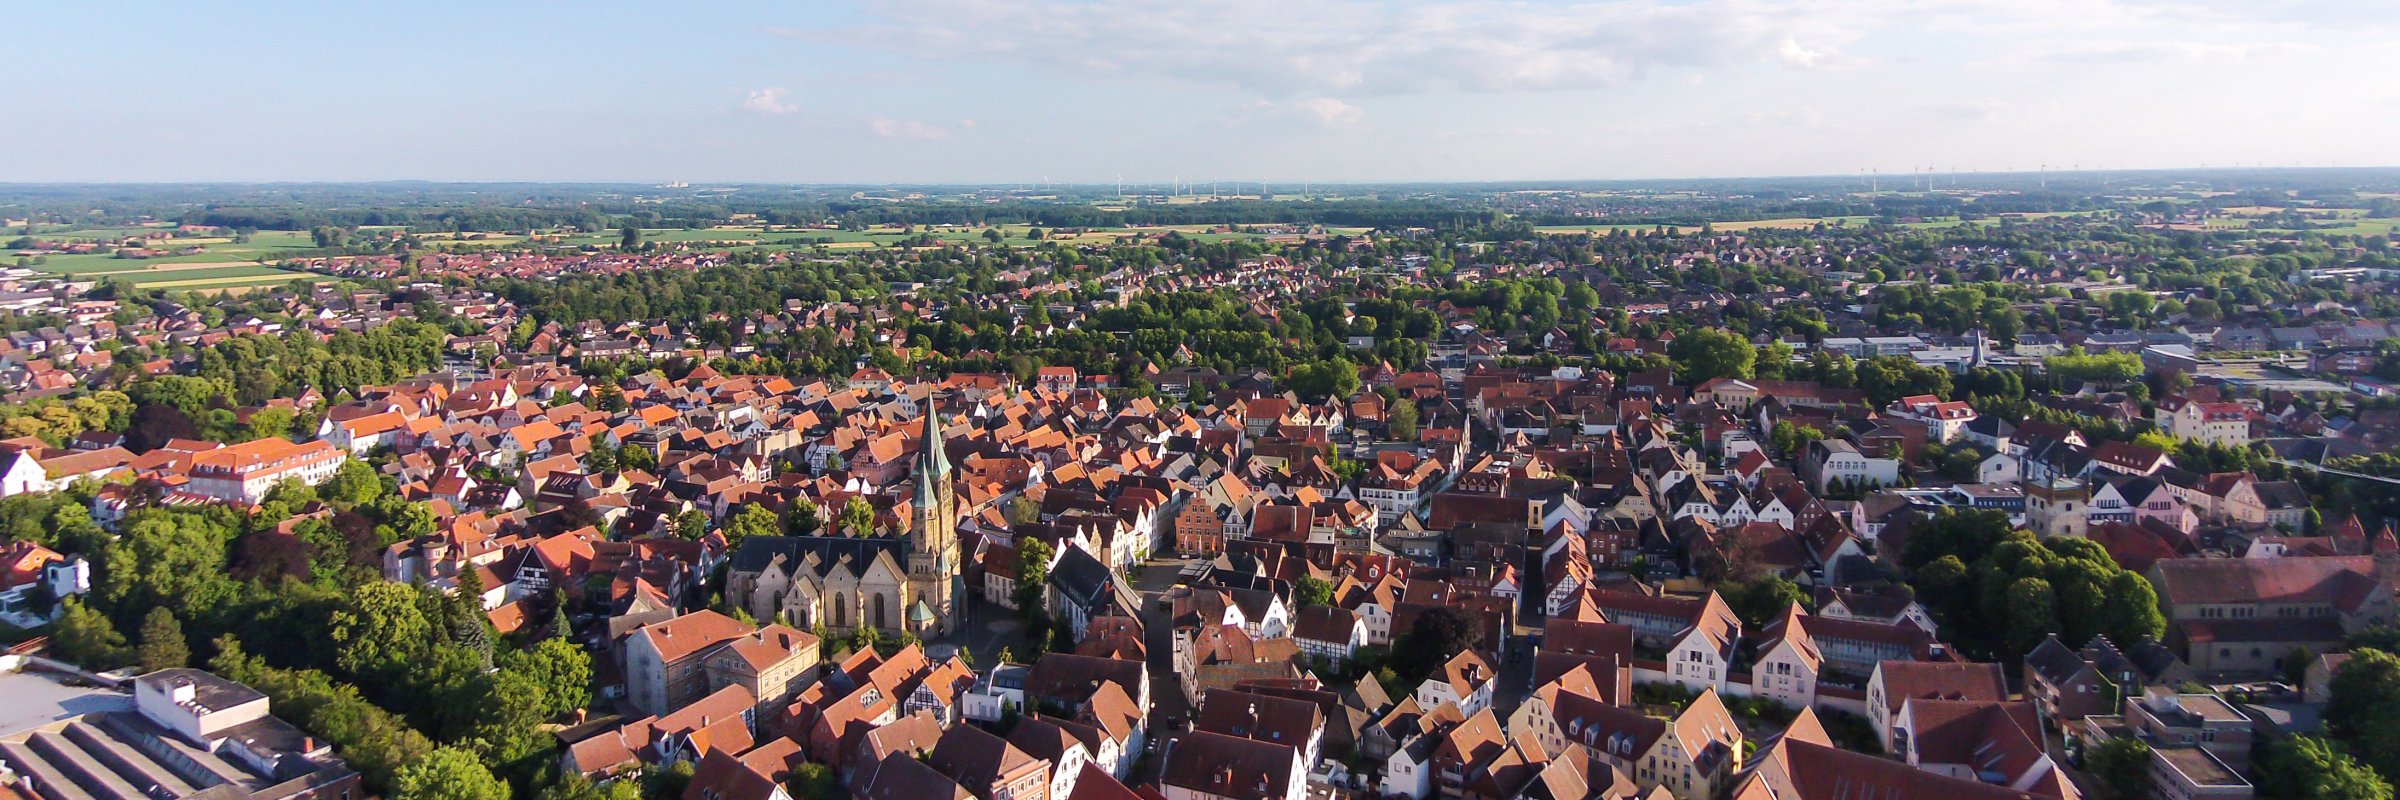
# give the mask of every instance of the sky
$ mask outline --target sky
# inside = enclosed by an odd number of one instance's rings
[[[2394,166],[2400,155],[2400,1],[2368,0],[835,0],[688,3],[550,2],[275,3],[29,3],[11,8],[0,65],[12,101],[0,137],[0,181],[558,181],[1040,184],[1044,183],[1507,181],[2231,166]]]

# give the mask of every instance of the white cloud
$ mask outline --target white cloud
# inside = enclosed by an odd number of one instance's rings
[[[769,114],[788,114],[798,112],[799,108],[787,102],[788,90],[780,87],[769,87],[750,91],[740,107],[747,111]]]
[[[1807,69],[1831,69],[1856,67],[1865,63],[1864,59],[1847,56],[1834,50],[1812,48],[1805,46],[1795,38],[1786,37],[1777,49],[1777,55],[1786,64]]]
[[[1320,125],[1326,127],[1345,127],[1358,123],[1363,116],[1363,109],[1338,99],[1330,98],[1314,98],[1295,102],[1294,107],[1313,119]]]
[[[1229,85],[1274,98],[1417,93],[1451,89],[1489,92],[1579,89],[1608,86],[1655,69],[1776,62],[1804,68],[1850,63],[1840,49],[1858,36],[1844,14],[1819,14],[1824,8],[1863,0],[1691,0],[1631,0],[1537,4],[1507,0],[1436,0],[1386,3],[1363,0],[1095,0],[1054,4],[1024,0],[881,0],[869,7],[872,21],[854,28],[774,31],[823,43],[863,44],[928,59],[1023,63],[1073,76],[1137,76]]]
[[[1278,102],[1333,96],[1352,98],[1454,91],[1485,93],[1606,88],[1659,71],[1713,72],[1741,68],[1804,70],[1855,69],[1879,64],[1871,52],[1879,43],[1903,46],[1927,34],[2005,38],[2008,51],[2049,60],[2100,64],[2169,59],[2249,58],[2275,53],[2316,30],[2342,31],[2339,10],[2390,0],[2190,0],[2194,8],[2155,0],[1597,0],[872,0],[861,24],[826,29],[772,29],[776,34],[823,43],[862,45],[927,60],[1028,66],[1071,78],[1156,80],[1229,86]]]
[[[922,121],[877,117],[866,120],[869,131],[879,138],[899,140],[924,141],[950,139],[956,134],[951,129]]]

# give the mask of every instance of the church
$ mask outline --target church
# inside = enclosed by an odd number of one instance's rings
[[[752,537],[733,554],[728,570],[727,595],[762,622],[773,620],[806,630],[820,623],[833,633],[848,633],[864,625],[892,635],[908,630],[925,639],[953,632],[959,626],[964,602],[957,510],[949,462],[943,451],[939,417],[928,405],[919,455],[910,468],[914,471],[910,529],[899,534],[873,537],[813,536]]]

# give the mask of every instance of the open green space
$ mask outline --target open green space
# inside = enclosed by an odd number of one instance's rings
[[[32,269],[57,275],[83,275],[95,273],[143,272],[179,264],[230,264],[240,262],[261,264],[299,255],[315,249],[313,240],[307,232],[259,231],[246,242],[237,243],[223,237],[205,237],[193,239],[171,239],[150,243],[151,247],[164,250],[179,250],[193,246],[204,248],[200,253],[167,255],[144,259],[118,258],[111,252],[48,255],[40,257],[39,262],[29,265]],[[121,229],[97,229],[54,235],[62,239],[76,240],[102,238],[102,234]]]

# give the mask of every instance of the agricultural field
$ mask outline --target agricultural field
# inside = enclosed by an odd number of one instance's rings
[[[179,253],[143,259],[119,258],[109,252],[44,255],[27,264],[29,269],[63,276],[123,279],[141,288],[240,288],[280,284],[307,274],[277,267],[271,263],[313,250],[314,243],[307,232],[261,231],[240,244],[227,237],[185,237],[154,241],[148,246],[169,251],[199,247],[201,252]],[[107,228],[73,229],[59,227],[46,230],[36,229],[35,236],[46,240],[106,242],[156,232],[157,228]]]
[[[2390,218],[2362,218],[2344,218],[2342,224],[2313,228],[2314,232],[2329,235],[2391,236],[2400,233],[2400,219]]]

